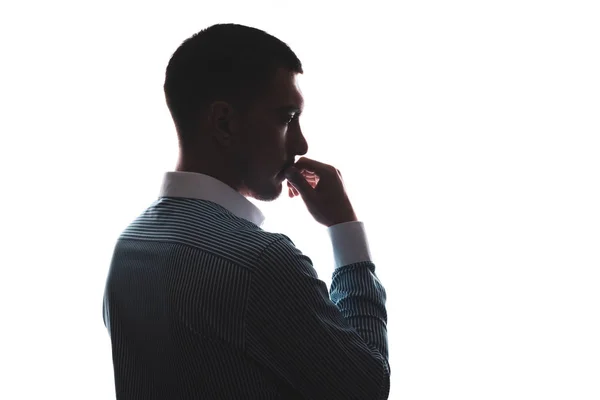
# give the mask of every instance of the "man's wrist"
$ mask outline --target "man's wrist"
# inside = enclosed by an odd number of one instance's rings
[[[333,222],[329,225],[326,227],[330,228],[336,225],[352,222],[359,222],[355,214],[354,214],[351,216],[345,217],[340,219]]]

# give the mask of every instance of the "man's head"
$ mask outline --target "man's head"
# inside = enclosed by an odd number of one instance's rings
[[[300,127],[298,117],[304,106],[303,98],[297,83],[297,75],[303,73],[301,62],[287,45],[278,39],[258,29],[234,24],[218,24],[201,31],[185,41],[174,53],[167,68],[164,89],[167,103],[177,129],[180,147],[179,170],[205,173],[223,181],[244,195],[267,201],[276,199],[282,192],[283,170],[294,163],[296,156],[307,153],[307,144]]]

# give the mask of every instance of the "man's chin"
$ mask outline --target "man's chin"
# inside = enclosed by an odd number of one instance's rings
[[[272,182],[267,187],[266,185],[258,189],[250,191],[250,196],[257,200],[264,201],[268,202],[273,201],[280,197],[282,193],[283,187],[282,181],[277,182]]]

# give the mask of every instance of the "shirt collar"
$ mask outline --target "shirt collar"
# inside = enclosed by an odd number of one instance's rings
[[[160,193],[160,197],[173,197],[197,199],[210,201],[220,205],[239,217],[247,220],[258,226],[261,226],[265,218],[261,211],[245,197],[235,190],[226,184],[211,176],[199,173],[178,171],[174,172],[166,172],[163,181]]]

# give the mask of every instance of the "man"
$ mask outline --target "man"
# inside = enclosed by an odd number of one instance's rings
[[[358,221],[343,186],[341,175],[334,167],[303,157],[308,148],[299,123],[304,101],[295,78],[303,70],[300,61],[286,44],[261,30],[234,24],[220,24],[209,27],[186,40],[173,54],[166,71],[164,93],[178,133],[180,152],[176,171],[166,173],[159,198],[122,233],[115,248],[104,295],[103,317],[111,339],[117,399],[387,399],[389,391],[390,367],[388,363],[386,293],[374,272],[362,223]],[[263,215],[246,197],[269,201],[277,199],[286,178],[289,197],[301,196],[314,219],[328,228],[335,253],[336,264],[329,295],[325,283],[319,279],[310,259],[301,253],[287,236],[261,230]]]

